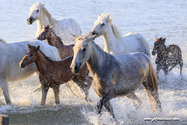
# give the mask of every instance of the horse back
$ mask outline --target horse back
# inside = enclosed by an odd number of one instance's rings
[[[183,57],[182,56],[182,52],[179,46],[174,44],[171,44],[173,45],[169,45],[166,49],[167,49],[167,54],[169,58],[167,59],[175,59]]]

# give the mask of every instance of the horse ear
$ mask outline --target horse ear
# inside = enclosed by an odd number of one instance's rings
[[[163,38],[163,41],[167,40],[166,39],[166,38],[167,37]]]
[[[158,36],[155,37],[156,41],[158,41],[160,40],[156,37]]]
[[[100,18],[100,16],[102,15],[98,14],[98,18]]]
[[[40,48],[40,45],[38,45],[37,50],[41,49]]]
[[[45,4],[40,5],[43,7],[44,7]]]
[[[45,26],[46,25],[42,24],[42,27],[45,28]]]
[[[31,48],[31,45],[27,43],[28,44],[28,48]]]
[[[108,19],[110,17],[110,13],[108,13],[107,16]]]
[[[75,40],[80,36],[78,36],[71,34],[71,35]]]
[[[51,29],[52,29],[55,27],[53,26],[48,27]]]

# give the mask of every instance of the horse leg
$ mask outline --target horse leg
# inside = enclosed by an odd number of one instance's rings
[[[41,88],[42,90],[42,94],[41,105],[45,105],[46,99],[47,94],[49,87],[44,87],[42,84]]]
[[[177,64],[178,63],[173,63],[169,69],[168,71],[170,72]]]
[[[182,56],[179,61],[180,69],[180,73],[182,79],[182,71],[183,63]]]
[[[157,78],[159,79],[159,73],[161,69],[161,65],[160,67],[159,64],[157,64],[156,71]]]
[[[8,85],[7,81],[5,79],[1,78],[0,79],[0,86],[3,92],[4,97],[7,104],[10,104],[11,102],[9,94]]]
[[[156,108],[160,110],[161,111],[162,110],[161,105],[161,103],[159,99],[158,90],[158,85],[155,83],[157,82],[156,78],[152,77],[147,79],[149,80],[148,81],[144,83],[143,84],[149,98],[150,103],[152,111],[154,112],[156,111],[154,111],[152,106],[154,105],[153,103],[155,100],[156,104]]]
[[[113,108],[110,102],[111,101],[108,101],[104,103],[104,106],[109,113],[110,111],[110,114],[116,122],[115,116],[113,110]]]
[[[109,89],[107,93],[102,97],[97,105],[98,110],[98,114],[102,113],[101,112],[101,108],[102,110],[103,104],[104,104],[108,101],[116,96],[115,88],[113,89]],[[113,113],[113,115],[114,115],[114,114]]]
[[[136,108],[137,110],[140,105],[141,107],[142,102],[141,101],[135,94],[136,93],[130,93],[132,94],[128,94],[127,97],[131,100],[132,100],[134,105]]]
[[[60,103],[59,96],[59,85],[55,85],[53,86],[52,87],[54,92],[55,98],[55,103],[58,104]]]
[[[85,85],[83,81],[81,81],[75,76],[73,79],[74,82],[83,90],[85,94],[84,98],[86,101],[90,101],[89,97],[88,96],[88,86],[86,84]]]

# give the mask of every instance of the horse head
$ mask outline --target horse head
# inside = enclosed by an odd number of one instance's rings
[[[165,46],[165,41],[166,37],[164,38],[160,37],[159,40],[157,37],[155,38],[156,40],[154,44],[154,47],[152,51],[152,54],[153,56],[156,55],[156,54],[158,51],[159,50],[164,46]]]
[[[110,18],[110,14],[104,14],[100,15],[99,13],[98,18],[94,23],[94,26],[90,32],[89,34],[96,35],[98,37],[105,34],[107,31],[107,27],[108,23],[111,23],[112,21],[111,16]]]
[[[28,65],[36,61],[37,56],[37,52],[40,48],[39,44],[38,47],[32,46],[28,44],[28,46],[29,50],[26,54],[22,59],[19,64],[20,67],[23,68]]]
[[[30,9],[30,13],[27,19],[27,23],[30,25],[36,20],[38,20],[40,18],[42,9],[44,6],[45,5],[40,3],[37,3],[33,4],[33,5]]]
[[[76,43],[74,47],[73,46],[74,54],[72,62],[70,66],[71,71],[74,73],[78,73],[80,68],[89,60],[91,52],[90,41],[95,39],[96,36],[94,35],[90,35],[74,36],[73,34],[73,37],[76,41]]]
[[[50,34],[50,30],[51,31],[53,27],[50,27],[50,25],[46,25],[45,27],[43,24],[43,28],[37,38],[39,40],[44,40],[48,38],[49,38]]]

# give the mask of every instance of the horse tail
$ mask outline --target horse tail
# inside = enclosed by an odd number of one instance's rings
[[[162,110],[161,105],[161,103],[159,99],[158,90],[158,82],[156,73],[150,61],[149,62],[149,71],[147,79],[147,81],[148,82],[144,83],[143,84],[148,95],[152,111],[153,112],[155,112],[155,108],[153,106],[156,102],[156,109],[159,109],[160,111]]]
[[[0,38],[0,40],[3,44],[7,44],[7,43],[4,39]]]
[[[148,42],[146,40],[141,34],[137,33],[138,37],[138,40],[139,44],[143,47],[142,50],[143,48],[143,53],[146,54],[150,59],[150,51]]]
[[[66,85],[68,89],[69,91],[70,89],[71,93],[77,97],[83,98],[82,97],[77,88],[74,84],[75,83],[71,82],[74,88],[74,89],[78,94],[78,95],[74,93],[72,89],[71,88],[70,83],[66,83]]]

